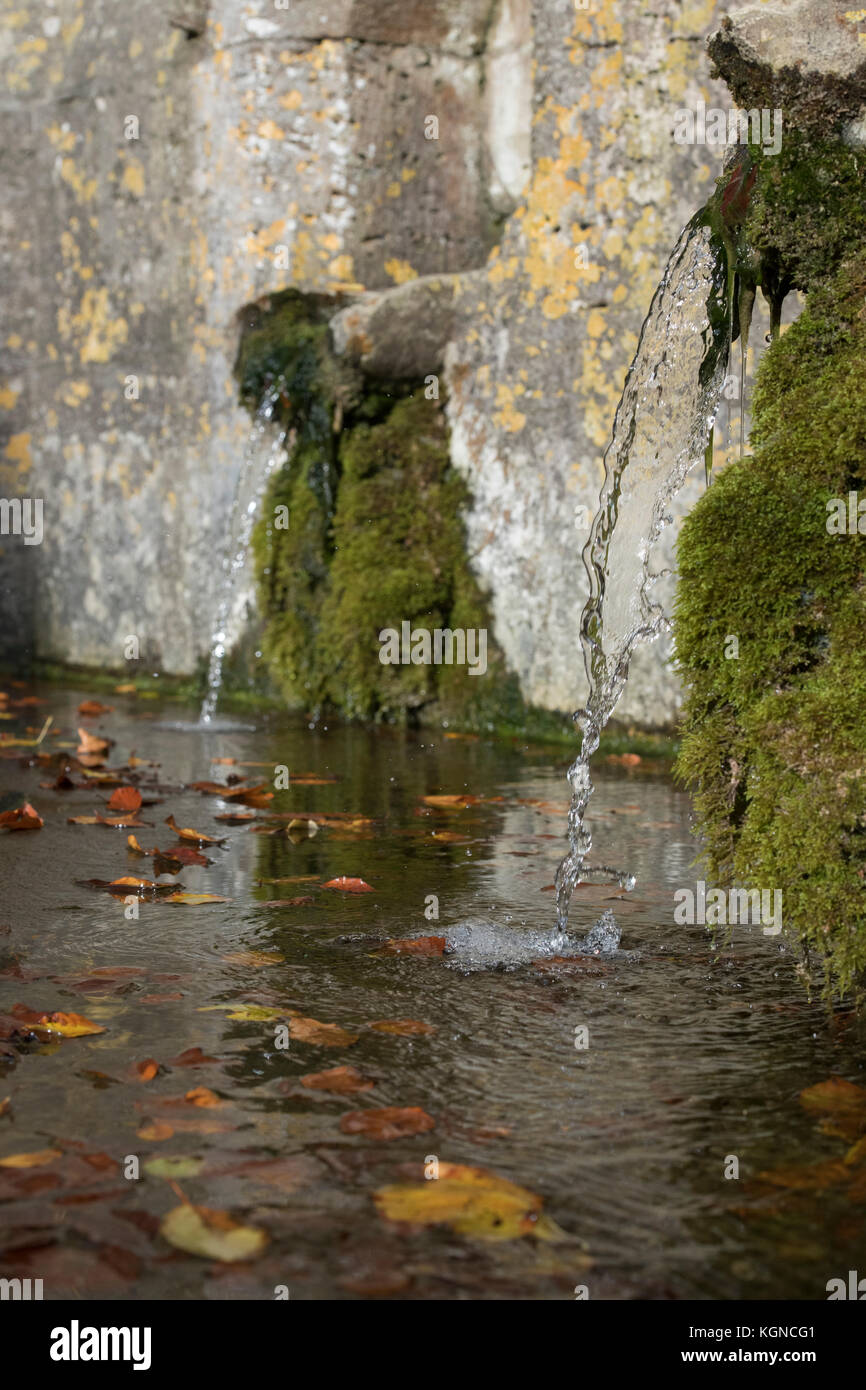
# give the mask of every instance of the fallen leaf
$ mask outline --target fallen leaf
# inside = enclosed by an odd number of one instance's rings
[[[409,1019],[400,1019],[396,1020],[382,1020],[371,1023],[369,1027],[377,1031],[401,1036],[422,1035],[432,1034],[436,1032],[435,1027],[426,1023]]]
[[[29,802],[25,802],[21,807],[0,813],[0,826],[10,831],[22,831],[39,829],[43,827],[44,821]]]
[[[354,1035],[334,1024],[322,1023],[314,1019],[297,1016],[291,1016],[289,1026],[290,1038],[320,1046],[348,1047],[354,1045],[358,1040],[358,1035]]]
[[[131,694],[135,694],[137,690],[136,685],[131,682],[120,684],[114,687],[114,693]]]
[[[26,1153],[19,1153],[0,1159],[0,1167],[22,1169],[46,1165],[63,1156],[62,1151],[56,1149],[48,1148],[43,1150]]]
[[[263,951],[247,950],[220,957],[225,962],[254,968],[270,966],[284,962],[285,957],[278,951]]]
[[[82,702],[78,707],[78,715],[88,717],[94,717],[108,713],[113,711],[113,707],[106,705],[95,699],[89,699]]]
[[[287,899],[267,900],[256,905],[270,908],[277,907],[289,907],[306,906],[314,903],[314,898],[310,896],[300,896]]]
[[[447,1224],[456,1232],[486,1240],[509,1240],[531,1235],[548,1241],[563,1240],[564,1234],[542,1211],[542,1199],[530,1191],[486,1170],[463,1165],[439,1162],[439,1179],[413,1184],[387,1186],[374,1192],[374,1200],[380,1215],[389,1221],[413,1225]]]
[[[842,1160],[829,1159],[810,1164],[763,1171],[758,1174],[759,1179],[770,1184],[792,1190],[802,1190],[820,1192],[838,1184],[850,1181],[851,1171]]]
[[[169,1066],[176,1067],[190,1066],[219,1063],[219,1058],[206,1056],[199,1047],[195,1046],[186,1050],[170,1061]]]
[[[109,809],[118,812],[137,812],[142,804],[142,795],[135,787],[126,787],[120,787],[113,792],[107,804]]]
[[[13,1014],[20,1017],[35,1029],[41,1029],[70,1038],[104,1033],[106,1029],[73,1012],[40,1013],[30,1010],[25,1006],[16,1004],[13,1008]]]
[[[162,1122],[145,1121],[137,1132],[137,1137],[153,1142],[162,1141],[172,1137],[175,1129],[169,1124]]]
[[[425,936],[421,937],[389,939],[381,950],[383,955],[398,955],[407,954],[425,956],[441,956],[445,951],[447,944],[447,938],[438,936]]]
[[[367,1091],[373,1088],[375,1083],[365,1077],[353,1066],[339,1066],[323,1072],[308,1074],[300,1078],[300,1084],[309,1089],[345,1094]]]
[[[172,1180],[197,1176],[204,1165],[204,1160],[196,1157],[178,1155],[153,1158],[145,1161],[142,1165],[145,1172],[150,1176]]]
[[[376,891],[362,879],[340,876],[325,883],[323,887],[349,893],[363,893]]]
[[[191,841],[201,845],[217,845],[225,842],[191,828],[182,828],[177,826],[174,817],[170,815],[165,822],[180,839]]]
[[[286,1009],[278,1009],[255,1005],[214,1005],[201,1007],[197,1011],[217,1011],[226,1010],[228,1019],[243,1021],[268,1022],[280,1019],[287,1019],[290,1011]]]
[[[89,733],[85,728],[79,728],[77,732],[79,737],[79,745],[76,751],[78,756],[100,757],[107,753],[112,744],[112,740]]]
[[[347,1113],[341,1117],[339,1128],[345,1134],[361,1134],[367,1137],[384,1141],[388,1141],[430,1131],[436,1126],[432,1117],[419,1107],[386,1107],[381,1109],[360,1110]]]
[[[235,811],[215,815],[214,819],[222,823],[235,824],[240,824],[256,820],[256,815],[255,811],[245,812],[239,812]]]
[[[212,903],[229,903],[234,901],[227,897],[209,893],[197,893],[180,892],[171,894],[163,900],[169,903],[177,903],[187,905],[200,905]]]
[[[75,881],[78,886],[83,886],[99,891],[105,891],[117,896],[155,897],[177,891],[179,885],[165,885],[146,879],[130,876],[125,876],[111,881],[95,879]]]
[[[262,1254],[268,1243],[266,1231],[238,1223],[225,1212],[194,1206],[186,1202],[170,1211],[160,1223],[160,1233],[165,1240],[176,1248],[203,1258],[229,1263],[251,1260]]]
[[[866,1090],[839,1077],[833,1077],[806,1089],[800,1095],[800,1102],[808,1111],[823,1116],[820,1126],[822,1132],[841,1137],[849,1141],[857,1140],[866,1130]]]
[[[429,795],[421,798],[424,804],[439,808],[467,807],[477,804],[481,798],[475,795],[455,794],[453,795]]]
[[[157,1076],[159,1071],[159,1064],[155,1059],[149,1058],[136,1064],[135,1070],[139,1079],[143,1082],[149,1082]]]

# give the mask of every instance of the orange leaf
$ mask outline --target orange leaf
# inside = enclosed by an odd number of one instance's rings
[[[325,883],[323,887],[350,893],[363,893],[375,891],[370,885],[366,883],[363,879],[340,876]]]
[[[76,1013],[55,1012],[41,1015],[35,1024],[66,1037],[88,1036],[106,1032],[105,1028],[90,1021]]]
[[[173,1136],[174,1132],[174,1128],[169,1124],[158,1121],[146,1121],[137,1132],[137,1137],[151,1141],[159,1141],[167,1139]]]
[[[48,1148],[43,1150],[16,1154],[0,1159],[0,1167],[17,1168],[27,1168],[45,1165],[62,1156],[62,1151]]]
[[[106,705],[95,699],[89,699],[84,701],[78,706],[78,716],[95,717],[112,711],[114,707]]]
[[[108,802],[108,809],[120,812],[137,812],[142,804],[142,795],[136,788],[123,786],[116,789],[112,794]]]
[[[85,728],[78,728],[80,743],[77,751],[78,755],[101,755],[106,753],[110,746],[110,740],[90,733]]]
[[[159,1065],[153,1058],[148,1058],[136,1065],[136,1071],[140,1080],[144,1082],[149,1082],[157,1076],[159,1069]]]
[[[23,806],[0,814],[0,825],[10,831],[32,830],[42,828],[44,824],[43,820],[28,801]]]

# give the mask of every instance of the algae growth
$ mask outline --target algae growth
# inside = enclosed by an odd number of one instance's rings
[[[331,708],[348,717],[397,720],[444,718],[487,727],[505,718],[518,721],[524,712],[517,687],[493,642],[488,606],[467,558],[462,512],[469,499],[465,483],[450,464],[443,400],[430,398],[423,384],[403,381],[370,384],[330,351],[325,303],[293,292],[273,298],[244,334],[237,365],[242,397],[254,407],[269,386],[281,382],[280,413],[295,437],[285,465],[272,482],[252,542],[263,626],[262,648],[275,684],[290,706],[305,709]],[[403,625],[430,630],[486,631],[486,672],[474,676],[468,664],[382,664],[380,633]]]
[[[738,274],[777,293],[780,286],[800,289],[808,295],[802,316],[768,349],[759,370],[753,407],[752,453],[723,470],[683,524],[679,545],[680,586],[676,608],[676,650],[687,692],[678,775],[693,793],[708,871],[719,882],[782,889],[784,926],[806,948],[824,959],[826,991],[846,991],[866,975],[866,553],[861,532],[831,534],[835,500],[866,494],[866,399],[862,390],[862,365],[866,355],[866,213],[862,190],[865,152],[794,130],[776,160],[753,153],[755,178],[736,233]]]

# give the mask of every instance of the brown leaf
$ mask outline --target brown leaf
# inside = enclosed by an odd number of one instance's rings
[[[154,1079],[159,1073],[159,1064],[154,1058],[149,1058],[136,1064],[135,1069],[139,1080],[143,1082],[148,1082]]]
[[[389,939],[381,950],[383,955],[400,955],[407,954],[419,956],[442,956],[447,946],[447,938],[439,936],[421,936],[423,937]]]
[[[375,1083],[365,1077],[353,1066],[340,1066],[322,1072],[304,1075],[300,1079],[301,1085],[309,1089],[345,1094],[368,1091],[374,1087]]]
[[[421,798],[424,804],[438,808],[445,808],[452,809],[456,807],[467,807],[477,804],[481,798],[475,795],[457,794],[453,795],[429,795]]]
[[[314,898],[309,896],[301,896],[292,898],[272,900],[268,900],[257,905],[264,907],[282,907],[286,906],[290,907],[305,906],[314,903]]]
[[[358,1040],[358,1035],[351,1034],[337,1025],[322,1023],[314,1019],[297,1016],[291,1016],[289,1026],[290,1037],[299,1041],[308,1042],[316,1045],[341,1047],[354,1045]]]
[[[408,1019],[399,1019],[395,1020],[382,1020],[374,1022],[368,1026],[377,1031],[400,1036],[427,1035],[437,1032],[435,1027],[424,1022]]]
[[[78,707],[78,712],[79,716],[90,717],[94,717],[108,713],[113,711],[113,707],[106,705],[95,699],[89,699],[82,702]]]
[[[0,826],[10,831],[22,831],[40,829],[44,824],[43,820],[29,802],[25,802],[21,807],[0,814]]]
[[[435,1120],[419,1107],[387,1107],[380,1109],[373,1109],[350,1112],[342,1116],[339,1125],[341,1132],[348,1134],[360,1134],[370,1138],[382,1140],[393,1140],[429,1131],[435,1127]]]
[[[165,822],[182,840],[192,841],[201,845],[216,845],[225,842],[191,828],[182,828],[176,825],[174,817],[170,815]]]
[[[104,758],[112,744],[112,740],[91,734],[84,727],[77,730],[80,742],[76,752],[79,757]]]
[[[219,1059],[205,1055],[198,1046],[187,1049],[177,1057],[171,1060],[169,1064],[174,1067],[192,1066],[218,1063]]]

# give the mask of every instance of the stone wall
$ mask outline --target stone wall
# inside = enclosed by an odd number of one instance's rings
[[[5,304],[0,367],[2,495],[44,498],[44,542],[28,547],[16,536],[0,537],[0,617],[7,653],[122,668],[124,640],[134,633],[152,670],[189,672],[208,649],[221,549],[250,426],[231,378],[243,305],[290,285],[351,301],[432,275],[455,275],[446,375],[453,456],[475,494],[468,525],[474,563],[491,592],[497,635],[530,700],[558,709],[580,702],[582,671],[575,641],[584,583],[579,553],[599,486],[602,454],[627,365],[656,281],[680,227],[708,194],[719,165],[716,151],[673,144],[673,111],[698,99],[731,101],[709,78],[703,40],[718,18],[712,0],[613,0],[586,8],[558,0],[293,0],[284,9],[272,0],[152,0],[146,8],[112,0],[3,0],[0,48],[7,138],[0,156],[5,194],[0,212]],[[677,692],[660,645],[641,655],[623,713],[652,725],[670,719]]]

